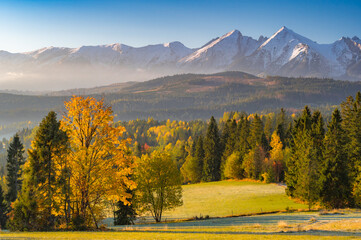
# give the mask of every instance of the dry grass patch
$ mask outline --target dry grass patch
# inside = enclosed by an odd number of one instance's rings
[[[288,223],[285,221],[282,220],[278,222],[277,226],[280,228],[284,229],[285,228],[289,228],[290,227]]]
[[[306,230],[314,230],[333,231],[361,231],[361,219],[357,219],[353,220],[345,220],[337,221],[322,223],[322,222],[308,226],[305,227]]]

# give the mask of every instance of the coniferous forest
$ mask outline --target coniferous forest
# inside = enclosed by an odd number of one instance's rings
[[[249,179],[271,183],[283,183],[287,185],[286,192],[291,198],[307,203],[310,209],[316,207],[329,208],[361,207],[361,92],[350,96],[329,115],[322,115],[320,111],[305,106],[299,114],[289,114],[284,109],[264,115],[241,112],[227,112],[218,120],[212,117],[207,121],[160,121],[152,119],[114,122],[113,109],[102,101],[94,98],[74,97],[65,104],[66,111],[63,116],[57,116],[55,112],[49,112],[37,127],[31,130],[25,129],[17,133],[8,144],[5,163],[1,169],[0,200],[0,223],[2,228],[24,231],[67,229],[81,230],[99,228],[99,224],[111,208],[114,214],[114,222],[118,224],[133,224],[136,214],[149,212],[157,222],[162,220],[163,211],[182,205],[182,184],[216,181],[230,179]]]

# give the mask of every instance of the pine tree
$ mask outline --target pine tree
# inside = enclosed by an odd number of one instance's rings
[[[7,210],[8,210],[4,195],[4,194],[1,184],[0,186],[0,229],[5,229],[6,225],[7,217]]]
[[[55,221],[55,217],[54,213],[63,203],[56,200],[58,192],[67,186],[60,186],[66,184],[63,180],[59,184],[59,176],[66,172],[64,154],[67,150],[68,145],[66,133],[60,129],[60,123],[56,118],[56,113],[51,110],[39,125],[39,129],[37,131],[32,145],[32,149],[28,151],[29,153],[29,160],[30,166],[35,171],[32,171],[34,181],[37,197],[38,195],[37,203],[40,210],[42,229],[50,229],[54,227]],[[66,176],[62,179],[66,180]]]
[[[6,179],[8,188],[8,192],[5,197],[8,203],[14,202],[16,200],[18,193],[21,189],[22,182],[21,178],[22,174],[22,166],[25,162],[24,155],[23,157],[24,152],[24,148],[22,143],[20,141],[19,136],[17,133],[13,138],[12,142],[11,142],[7,151],[7,175]]]
[[[287,126],[287,122],[285,110],[282,107],[280,111],[281,112],[277,115],[276,124],[276,130],[278,137],[279,135],[280,140],[282,143],[284,148],[286,147],[285,142],[286,144],[287,132],[286,128]]]
[[[295,192],[299,174],[299,164],[300,160],[303,156],[304,153],[301,151],[305,151],[303,144],[302,143],[308,138],[304,138],[306,130],[310,131],[311,127],[311,114],[310,110],[307,105],[303,111],[301,116],[295,121],[295,125],[292,129],[292,133],[290,145],[291,147],[291,156],[286,163],[287,171],[285,175],[287,186],[286,193],[292,197],[295,197]]]
[[[221,155],[221,144],[216,121],[212,115],[209,123],[205,139],[204,140],[204,150],[205,154],[203,166],[203,180],[208,182],[209,181],[215,181],[220,180],[221,174],[220,175]]]
[[[250,124],[248,120],[246,115],[245,115],[241,117],[237,126],[237,134],[236,138],[235,149],[239,151],[242,159],[246,154],[247,154],[251,147],[250,148],[249,140],[250,128]]]
[[[351,96],[348,97],[345,102],[341,104],[342,126],[345,132],[346,150],[348,160],[349,174],[351,185],[354,185],[356,180],[357,176],[361,174],[361,158],[358,156],[361,156],[361,128],[359,127],[361,123],[361,94],[359,91],[356,95],[355,99]]]
[[[322,168],[322,183],[321,198],[324,205],[329,208],[343,208],[350,204],[351,188],[348,173],[347,158],[347,154],[345,150],[345,133],[341,126],[342,119],[339,110],[335,109],[333,113],[331,122],[329,123],[327,132],[324,140],[325,144],[324,161]]]
[[[269,114],[265,117],[264,132],[265,136],[268,142],[269,141],[271,140],[271,136],[273,132],[274,120],[274,114]]]
[[[118,210],[114,211],[114,225],[127,225],[134,224],[134,220],[136,219],[136,212],[134,208],[134,206],[132,202],[132,199],[134,199],[134,194],[132,190],[128,190],[128,193],[132,195],[133,197],[130,199],[126,199],[131,203],[129,204],[124,204],[124,202],[122,201],[118,201],[116,205],[117,209]]]
[[[220,139],[221,149],[222,153],[224,151],[228,140],[231,135],[231,125],[232,121],[229,119],[227,119],[226,123],[224,125],[222,133]]]
[[[263,128],[263,124],[258,114],[255,114],[255,115],[250,127],[250,132],[249,143],[252,149],[253,148],[257,146],[257,145],[260,146],[262,145],[262,137],[264,133]]]
[[[302,114],[295,123],[291,148],[292,153],[290,158],[287,163],[288,170],[286,175],[287,187],[287,192],[290,196],[297,197],[307,202],[310,210],[314,202],[315,202],[319,199],[319,193],[321,185],[319,177],[320,173],[320,162],[322,158],[323,148],[322,140],[324,131],[323,128],[323,120],[321,114],[316,111],[312,117],[310,109],[306,106]]]

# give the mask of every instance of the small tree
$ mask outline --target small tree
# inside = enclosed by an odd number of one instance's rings
[[[137,193],[138,207],[140,212],[150,212],[157,223],[161,221],[163,211],[171,209],[182,205],[182,198],[181,177],[179,171],[168,153],[155,151],[149,156],[144,154],[138,163],[138,167],[136,172],[137,188]]]
[[[127,199],[129,203],[130,204],[126,204],[122,201],[118,201],[116,204],[116,208],[117,208],[114,212],[114,225],[127,225],[134,224],[134,220],[136,219],[136,212],[134,208],[134,204],[133,203],[134,199],[133,198],[131,199]],[[133,191],[130,190],[127,192],[133,196]]]
[[[242,177],[242,176],[241,157],[239,152],[234,152],[229,156],[228,156],[225,163],[224,172],[224,177],[230,179],[241,179]]]
[[[271,144],[272,149],[270,152],[270,158],[273,169],[275,176],[275,181],[278,182],[280,181],[280,178],[283,166],[283,157],[284,159],[283,152],[283,145],[277,132],[275,131],[272,135],[271,140]]]

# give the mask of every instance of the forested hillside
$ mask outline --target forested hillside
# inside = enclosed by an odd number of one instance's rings
[[[221,117],[225,111],[240,111],[266,113],[278,110],[282,107],[292,112],[298,112],[305,104],[331,114],[333,105],[337,105],[349,95],[353,95],[361,89],[361,82],[338,81],[329,79],[272,77],[260,78],[241,72],[225,72],[211,75],[193,74],[187,74],[165,77],[134,84],[124,85],[115,93],[112,87],[99,88],[96,92],[93,88],[88,91],[81,89],[82,94],[92,96],[98,99],[104,98],[106,103],[111,105],[116,116],[116,120],[126,121],[139,118],[144,119],[151,117],[158,120],[164,120],[168,119],[188,121],[198,119],[207,120],[213,115],[217,118]],[[29,96],[0,93],[0,114],[1,134],[14,133],[18,128],[35,126],[48,111],[53,110],[61,115],[64,110],[63,103],[70,99],[70,95],[81,91],[73,90],[52,94],[61,96]]]

